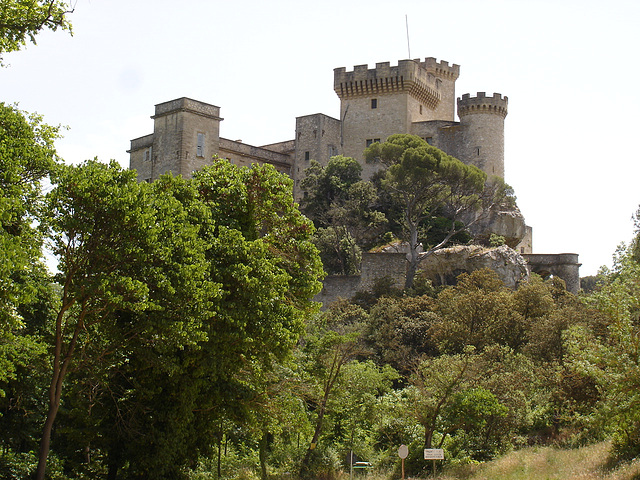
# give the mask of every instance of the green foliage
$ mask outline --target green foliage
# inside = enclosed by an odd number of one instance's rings
[[[425,219],[436,216],[446,210],[451,221],[451,227],[445,236],[437,244],[430,246],[428,253],[444,246],[463,228],[457,226],[462,215],[475,212],[483,206],[483,193],[487,175],[474,166],[467,165],[431,145],[416,135],[390,135],[382,144],[373,144],[365,150],[365,158],[369,161],[379,161],[387,167],[381,182],[381,186],[393,200],[402,205],[404,226],[403,239],[408,243],[411,256],[406,277],[405,288],[411,288],[420,259],[418,255],[418,243],[419,230]]]
[[[376,209],[377,193],[373,185],[360,179],[362,168],[358,162],[351,158],[339,156],[330,159],[325,168],[313,160],[306,172],[306,176],[302,183],[302,188],[305,192],[305,197],[300,201],[302,211],[310,218],[318,228],[315,238],[315,243],[320,251],[325,271],[330,274],[355,274],[359,272],[362,249],[371,247],[377,240],[386,224],[385,216]]]
[[[506,241],[504,236],[498,235],[492,233],[489,240],[490,246],[495,248],[500,246],[505,245]]]
[[[1,384],[15,377],[17,366],[28,364],[32,355],[38,355],[38,339],[26,334],[26,326],[20,311],[23,305],[35,303],[44,275],[42,256],[42,239],[34,226],[40,216],[42,205],[41,183],[53,167],[57,157],[52,143],[58,136],[58,129],[44,124],[39,116],[27,114],[0,102],[0,398],[4,393]]]
[[[598,330],[576,327],[570,330],[567,340],[572,370],[593,380],[601,394],[593,418],[597,426],[612,435],[614,443],[614,453],[621,459],[630,459],[640,455],[640,399],[638,395],[640,388],[640,361],[638,345],[640,345],[640,328],[638,320],[640,311],[640,267],[633,255],[633,248],[620,252],[612,272],[599,290],[585,299],[588,304],[604,315],[607,321],[606,335],[600,337]]]
[[[71,32],[71,25],[65,16],[73,11],[65,1],[57,0],[0,0],[0,66],[3,66],[3,57],[5,53],[20,50],[29,41],[35,44],[37,35],[44,29],[55,31],[59,28]]]

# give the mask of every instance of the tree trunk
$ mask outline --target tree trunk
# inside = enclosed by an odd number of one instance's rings
[[[266,463],[268,440],[268,434],[264,431],[259,445],[259,455],[261,470],[261,480],[267,480],[267,467]]]
[[[407,219],[409,227],[409,249],[410,257],[405,280],[405,289],[409,289],[413,287],[414,280],[417,270],[419,261],[418,254],[418,229],[416,224]]]
[[[50,400],[49,408],[43,429],[38,458],[38,464],[35,477],[36,480],[44,480],[45,476],[47,459],[50,447],[50,442],[53,425],[59,408],[59,402],[52,401]]]

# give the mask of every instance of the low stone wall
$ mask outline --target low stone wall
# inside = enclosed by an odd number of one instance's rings
[[[530,272],[556,275],[564,280],[569,292],[578,293],[580,287],[578,254],[543,255],[539,254],[520,254],[506,246],[490,249],[477,246],[458,246],[440,250],[422,262],[420,270],[427,271],[428,275],[436,285],[445,280],[450,283],[458,273],[469,272],[483,268],[490,268],[498,273],[508,287],[515,288],[522,281],[526,281]],[[405,253],[363,253],[360,275],[346,276],[335,275],[326,277],[323,283],[323,289],[314,299],[326,307],[340,299],[350,299],[358,292],[370,291],[378,280],[385,278],[390,279],[394,287],[402,288],[404,284],[407,262]]]

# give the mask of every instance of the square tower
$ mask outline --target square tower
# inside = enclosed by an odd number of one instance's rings
[[[151,117],[154,121],[154,133],[131,141],[130,158],[130,168],[138,170],[138,180],[154,180],[167,172],[188,177],[195,171],[210,163],[211,158],[219,152],[220,140],[219,134],[221,117],[219,107],[202,102],[184,97],[155,105],[155,115]]]
[[[397,66],[392,67],[389,62],[377,63],[375,69],[369,69],[367,65],[356,66],[352,72],[347,72],[345,67],[334,69],[334,89],[341,101],[341,118],[342,123],[341,144],[343,155],[353,157],[363,163],[363,178],[369,178],[375,171],[377,166],[364,164],[362,152],[367,146],[374,142],[383,142],[390,135],[400,133],[412,133],[412,123],[437,120],[454,121],[455,109],[455,82],[459,75],[459,65],[449,66],[448,62],[438,62],[433,58],[426,58],[424,62],[418,60],[400,60]]]

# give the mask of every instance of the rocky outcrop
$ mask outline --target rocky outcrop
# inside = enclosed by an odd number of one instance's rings
[[[483,217],[477,220],[469,228],[471,234],[478,243],[489,244],[489,239],[491,234],[499,235],[504,237],[507,245],[514,249],[520,243],[527,233],[527,226],[524,218],[518,207],[514,206],[513,208],[494,210],[484,214]]]
[[[515,288],[520,282],[528,280],[529,274],[526,260],[520,255],[506,245],[492,249],[480,246],[473,245],[469,246],[456,246],[438,250],[428,255],[420,262],[419,271],[437,285],[445,285],[454,284],[457,276],[462,273],[488,268],[496,272],[508,287]]]

